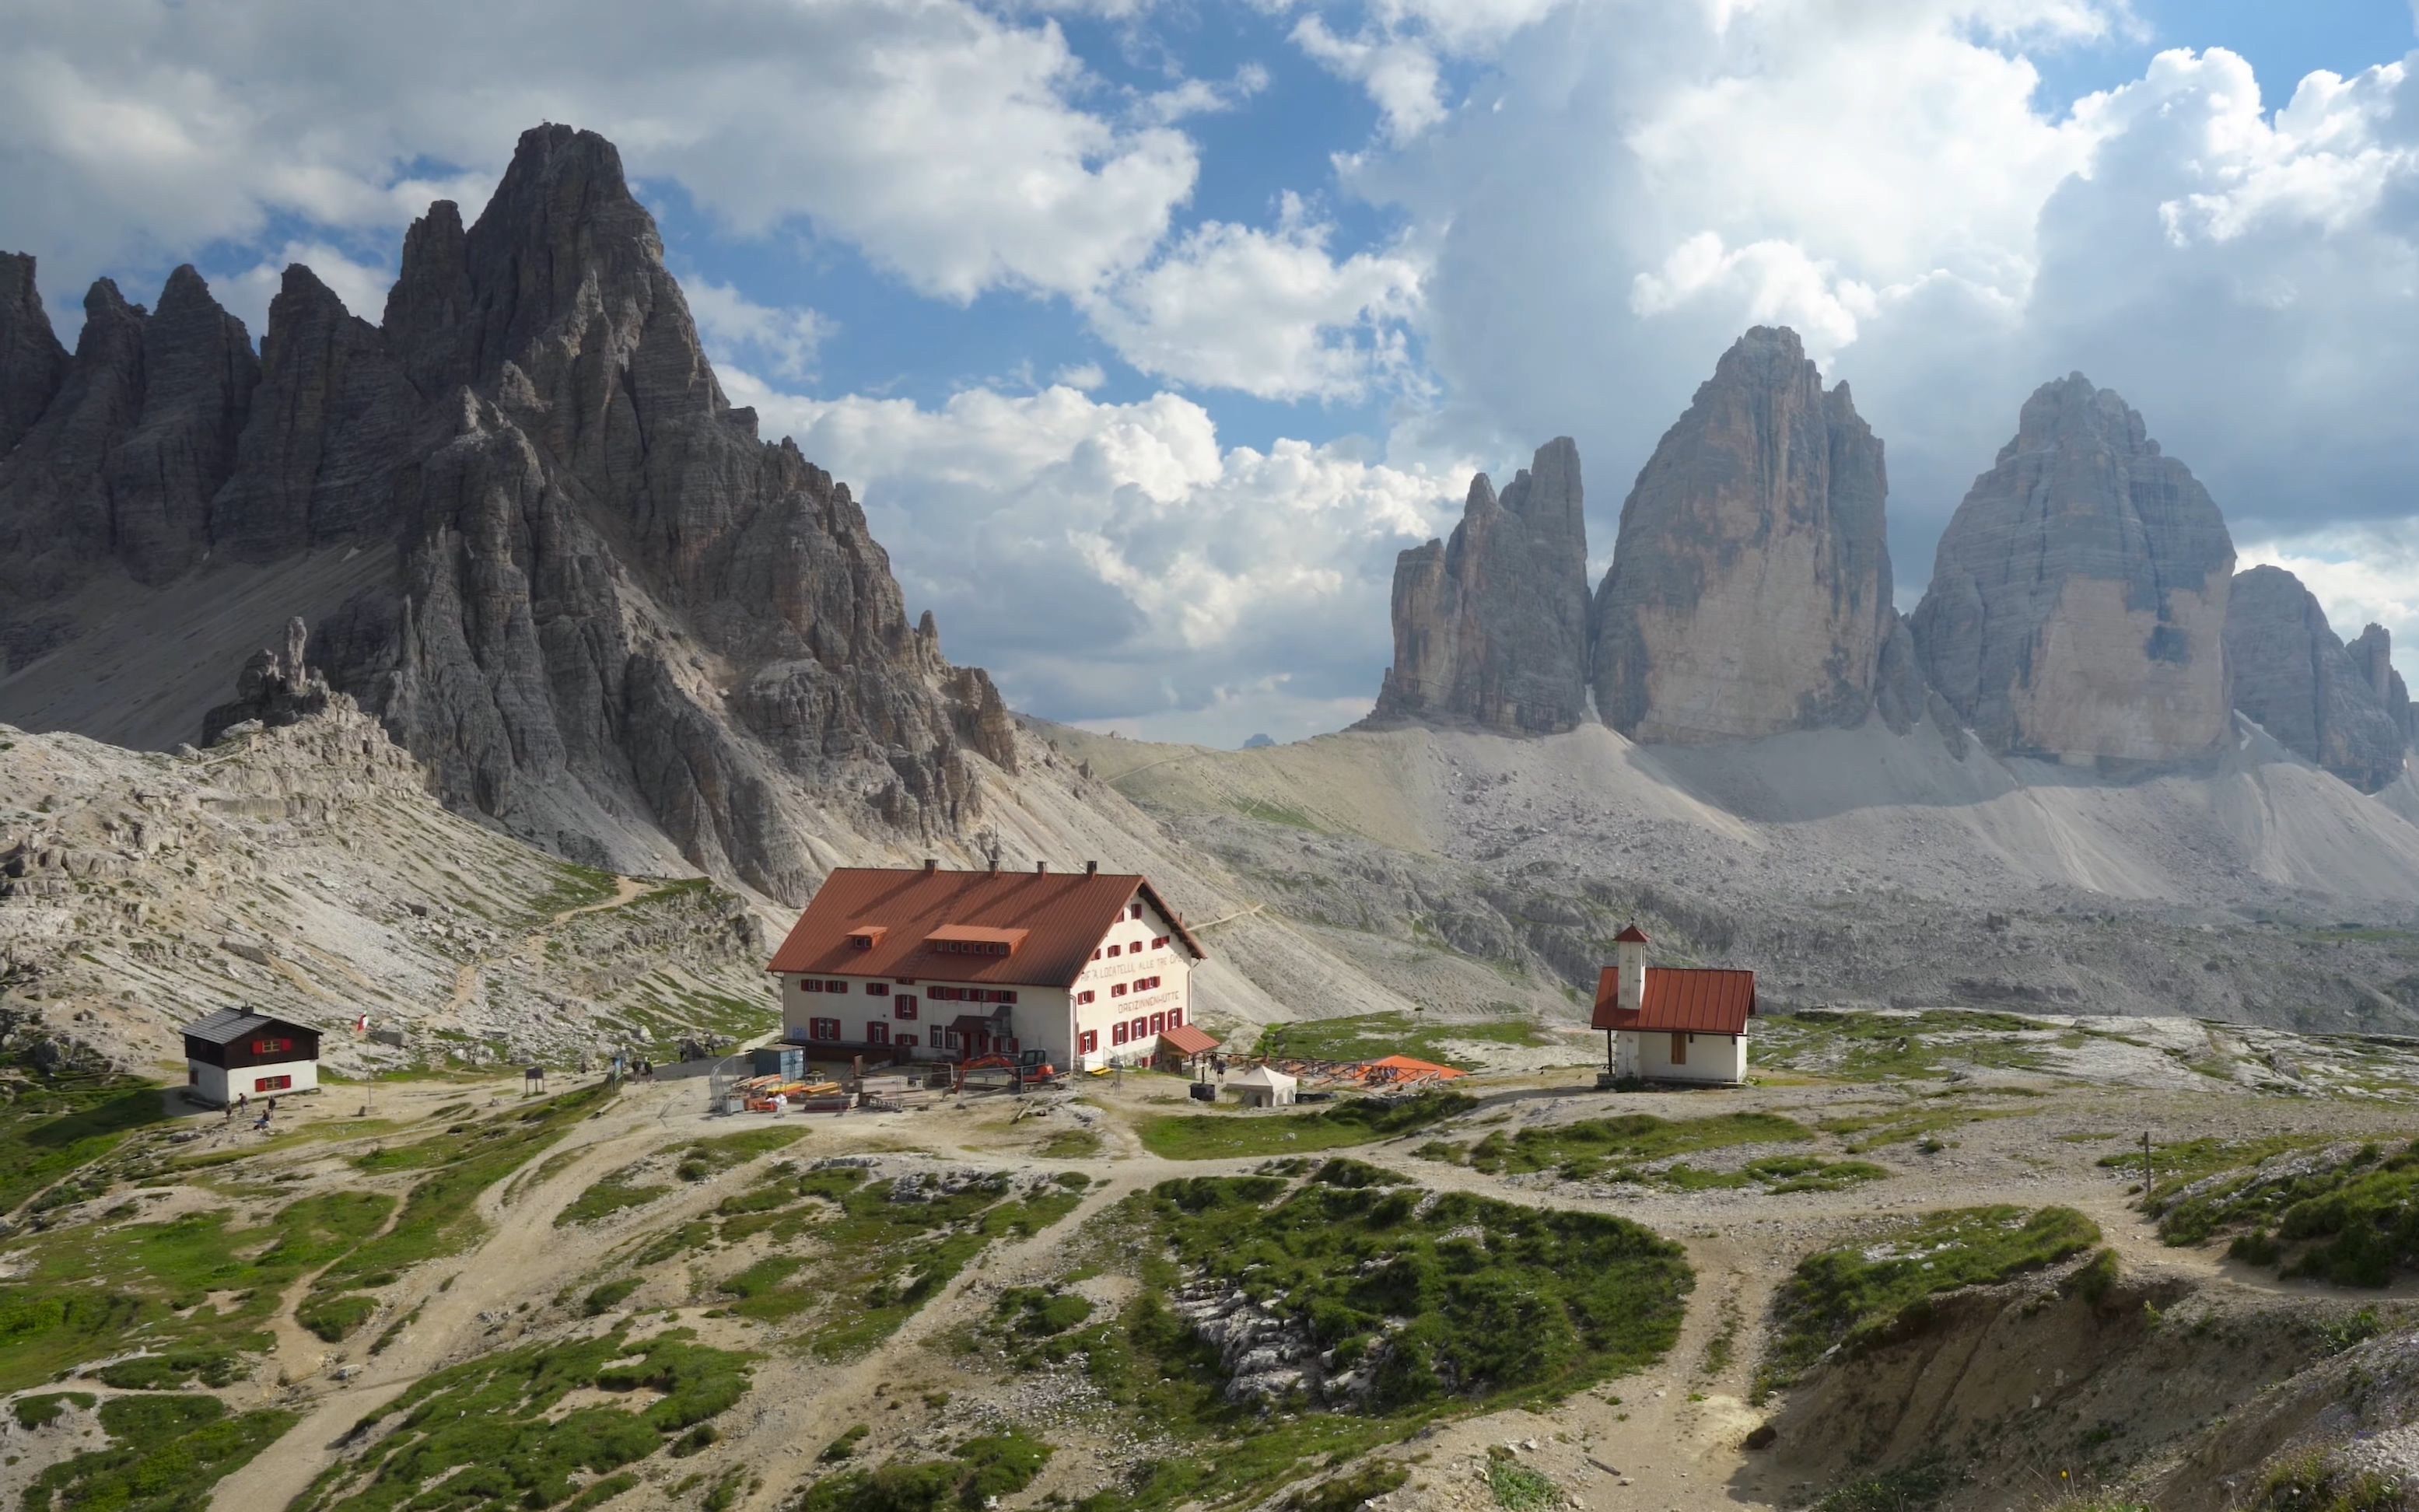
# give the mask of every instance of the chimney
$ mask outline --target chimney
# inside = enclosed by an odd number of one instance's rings
[[[1038,876],[1047,874],[1047,860],[1037,860],[1035,867],[1035,874]]]
[[[1087,876],[1097,875],[1099,864],[1096,860],[1087,860],[1086,864],[1086,872]]]
[[[923,871],[927,876],[936,873],[937,868],[937,858],[926,857],[923,863]]]

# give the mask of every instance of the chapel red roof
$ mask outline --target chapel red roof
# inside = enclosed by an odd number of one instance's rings
[[[1651,944],[1650,937],[1636,924],[1632,923],[1615,937],[1615,943]]]
[[[767,966],[777,974],[939,979],[951,981],[1065,987],[1075,981],[1108,929],[1138,895],[1167,919],[1174,937],[1198,960],[1207,953],[1144,876],[1103,872],[974,872],[916,869],[841,868],[831,872]],[[979,939],[1012,944],[1007,954],[964,953],[963,947]],[[957,943],[962,949],[945,951],[928,943]],[[871,935],[869,948],[851,943]]]
[[[1750,970],[1651,967],[1646,970],[1642,1005],[1635,1011],[1617,1008],[1618,969],[1607,966],[1602,973],[1592,1025],[1596,1029],[1739,1035],[1746,1031],[1746,1021],[1756,1014],[1755,973]]]

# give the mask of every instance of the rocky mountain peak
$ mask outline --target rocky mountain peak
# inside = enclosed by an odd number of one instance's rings
[[[299,601],[319,592],[318,548],[381,552],[393,571],[317,620],[311,669],[370,712],[429,769],[446,801],[578,858],[660,870],[665,849],[780,898],[802,898],[819,875],[811,827],[840,812],[939,837],[962,831],[982,809],[976,756],[1012,768],[1015,732],[987,676],[943,661],[936,626],[911,627],[901,590],[854,497],[788,441],[760,442],[752,412],[727,405],[646,209],[634,197],[610,142],[552,124],[524,133],[493,198],[470,227],[448,201],[414,222],[378,327],[355,317],[307,268],[287,270],[258,360],[194,273],[179,270],[153,317],[96,285],[78,353],[51,385],[39,341],[0,341],[0,393],[51,392],[22,444],[0,461],[0,639],[12,656],[76,635],[75,612],[43,603],[92,574],[118,570],[142,586],[170,584],[207,549],[292,578]],[[264,663],[253,684],[296,675]]]
[[[2392,644],[2390,633],[2383,626],[2371,622],[2347,650],[2369,689],[2408,745],[2419,745],[2419,711],[2414,711],[2402,675],[2391,666]]]
[[[1585,712],[1588,604],[1583,492],[1576,444],[1566,436],[1546,443],[1499,496],[1485,472],[1472,476],[1462,519],[1449,537],[1401,552],[1392,594],[1395,655],[1368,723],[1381,725],[1410,720],[1471,724],[1515,733],[1549,733],[1574,728]]]
[[[51,325],[36,285],[36,260],[28,255],[0,253],[0,456],[5,456],[36,423],[65,378],[70,358]]]
[[[2171,762],[2212,751],[2228,733],[2231,702],[2224,640],[2235,551],[2218,507],[2183,464],[2163,455],[2137,410],[2078,373],[2040,387],[2022,407],[2017,433],[1969,491],[1943,534],[1932,585],[1912,621],[1922,667],[1932,685],[1993,749],[2074,761]]]
[[[1828,391],[1793,330],[1757,326],[1732,345],[1648,461],[1624,505],[1613,562],[1594,600],[1593,683],[1600,715],[1623,733],[1650,742],[1694,742],[1861,722],[1884,686],[1884,654],[1897,631],[1884,525],[1887,481],[1882,444],[1856,411],[1845,387]],[[1918,701],[1902,688],[1887,701],[1894,714]]]
[[[2386,690],[2378,687],[2371,668],[2349,652],[2333,631],[2318,600],[2292,573],[2273,565],[2260,565],[2238,575],[2231,584],[2224,639],[2234,679],[2234,706],[2260,724],[2279,742],[2365,791],[2375,792],[2401,776],[2408,734],[2388,710]]]

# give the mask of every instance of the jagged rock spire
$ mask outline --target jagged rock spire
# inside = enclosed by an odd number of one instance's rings
[[[1447,541],[1432,541],[1399,555],[1392,597],[1395,654],[1370,720],[1379,725],[1413,718],[1536,733],[1568,730],[1580,721],[1585,708],[1588,604],[1582,486],[1576,444],[1566,436],[1546,443],[1498,498],[1486,473],[1473,476],[1462,518]]]
[[[1794,331],[1758,326],[1735,342],[1657,446],[1624,505],[1613,563],[1595,596],[1593,678],[1598,713],[1622,733],[1645,741],[1691,742],[1860,722],[1873,707],[1886,649],[1897,629],[1883,518],[1887,486],[1882,443],[1856,411],[1846,384],[1827,391]]]

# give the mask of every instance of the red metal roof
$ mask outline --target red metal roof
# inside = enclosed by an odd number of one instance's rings
[[[1595,1029],[1743,1035],[1747,1020],[1756,1013],[1755,972],[1749,970],[1648,967],[1641,1008],[1630,1011],[1616,1007],[1618,970],[1607,966],[1600,977],[1598,995],[1592,1023]]]
[[[1161,1033],[1160,1040],[1163,1047],[1185,1056],[1195,1056],[1213,1053],[1221,1043],[1194,1026],[1188,1025],[1170,1026]]]
[[[1651,943],[1650,937],[1638,926],[1634,922],[1615,936],[1615,943],[1629,943],[1647,944]]]
[[[771,973],[918,979],[1066,988],[1080,975],[1104,934],[1138,894],[1169,921],[1174,937],[1198,960],[1207,953],[1144,877],[1135,874],[844,868],[833,870],[767,965]],[[994,956],[932,950],[924,943],[937,932],[963,933],[968,930],[1023,933],[1012,954]],[[875,935],[869,949],[850,942],[870,933]]]

